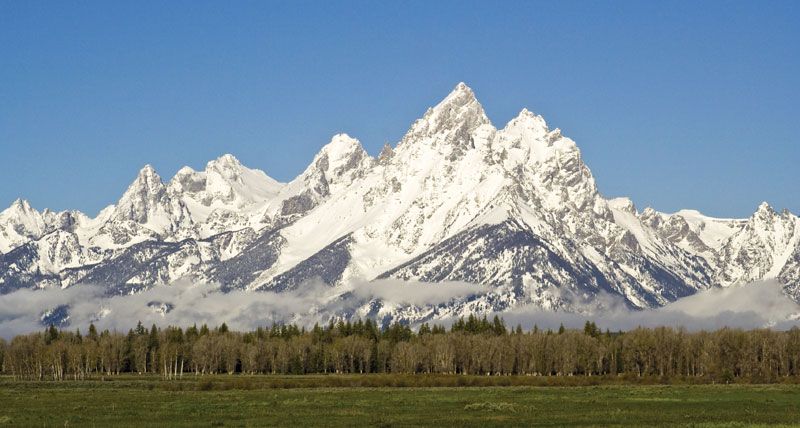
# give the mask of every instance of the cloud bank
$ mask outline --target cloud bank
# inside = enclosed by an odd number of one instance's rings
[[[684,298],[660,308],[637,311],[626,309],[621,298],[608,295],[601,296],[599,307],[603,308],[586,314],[546,311],[534,306],[522,307],[501,314],[509,325],[521,324],[524,328],[530,328],[536,325],[542,328],[557,328],[561,324],[569,328],[580,328],[587,320],[594,321],[601,329],[620,330],[628,330],[640,327],[655,327],[662,326],[681,327],[691,330],[711,330],[726,327],[749,329],[760,328],[788,329],[795,326],[800,326],[800,306],[783,293],[781,284],[775,281],[761,281],[740,286],[709,289]]]
[[[40,330],[50,321],[63,328],[81,328],[84,332],[92,322],[100,329],[127,331],[140,321],[147,326],[152,324],[185,326],[206,324],[213,326],[224,322],[234,330],[247,330],[282,322],[293,322],[308,326],[316,322],[326,322],[333,313],[351,313],[359,306],[373,299],[377,299],[409,305],[437,304],[464,297],[486,292],[486,287],[454,282],[431,284],[386,280],[353,283],[343,298],[342,291],[314,281],[306,283],[294,290],[280,293],[269,292],[223,291],[218,285],[183,282],[149,288],[137,294],[108,296],[106,287],[95,285],[80,285],[64,289],[20,290],[0,296],[0,337],[9,338],[15,335]],[[57,308],[64,308],[68,318],[52,315]]]
[[[354,284],[353,295],[366,300],[373,299],[379,299],[396,304],[417,306],[436,305],[449,302],[453,299],[466,298],[483,294],[490,291],[489,287],[462,282],[451,281],[434,283],[427,283],[389,279],[384,279]]]
[[[454,301],[470,301],[492,292],[488,287],[457,282],[431,284],[392,280],[352,283],[347,292],[319,283],[306,283],[296,290],[282,293],[237,291],[223,292],[218,285],[209,284],[177,283],[166,286],[156,286],[134,295],[108,296],[103,286],[76,286],[65,289],[21,290],[0,296],[0,338],[43,329],[43,316],[50,315],[52,320],[64,320],[62,327],[86,329],[92,322],[100,329],[126,331],[140,321],[144,324],[188,326],[194,324],[217,325],[225,321],[234,330],[246,330],[282,322],[293,322],[308,326],[316,322],[326,322],[331,314],[348,314],[367,302],[375,300],[419,307],[433,306]],[[634,311],[627,309],[621,299],[607,295],[599,296],[592,309],[582,314],[544,310],[537,306],[529,305],[498,313],[510,327],[520,323],[525,328],[557,328],[560,324],[580,329],[586,320],[594,321],[603,329],[626,330],[638,327],[674,326],[695,330],[725,327],[786,329],[800,324],[800,307],[782,293],[780,284],[773,282],[760,282],[737,287],[704,291],[657,309]],[[66,308],[67,320],[51,313],[58,308]],[[432,321],[448,325],[452,318]]]

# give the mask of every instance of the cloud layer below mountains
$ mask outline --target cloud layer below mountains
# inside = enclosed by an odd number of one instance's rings
[[[107,296],[102,286],[78,286],[65,289],[21,290],[0,296],[0,337],[9,338],[17,334],[42,330],[42,314],[59,307],[68,307],[68,328],[85,330],[91,321],[101,329],[126,331],[137,323],[186,326],[194,324],[217,325],[225,321],[232,329],[241,330],[270,325],[274,322],[295,322],[309,326],[316,322],[325,322],[331,313],[350,313],[359,306],[374,299],[414,306],[432,305],[470,298],[490,291],[486,287],[463,283],[426,284],[393,280],[383,280],[373,282],[353,284],[349,293],[341,295],[331,288],[321,284],[305,284],[296,291],[280,293],[235,291],[223,293],[217,285],[182,283],[154,287],[135,295]],[[548,311],[533,306],[521,307],[500,314],[509,326],[520,324],[524,327],[556,328],[561,324],[570,327],[581,327],[586,320],[595,321],[602,329],[625,330],[639,326],[652,327],[664,325],[697,330],[724,327],[755,328],[766,327],[785,329],[800,324],[800,307],[782,293],[780,285],[774,282],[760,282],[743,286],[705,291],[658,309],[639,311],[628,310],[623,303],[609,296],[601,296],[602,304],[590,315]],[[452,320],[443,319],[441,324],[449,324]]]
[[[749,329],[767,327],[777,329],[786,329],[800,325],[800,306],[783,294],[781,285],[774,281],[763,281],[735,287],[710,289],[681,299],[661,308],[636,311],[626,309],[620,299],[607,295],[601,297],[603,310],[595,311],[588,315],[559,312],[545,311],[537,307],[524,307],[502,314],[508,325],[520,324],[527,329],[537,324],[540,328],[556,328],[563,323],[567,327],[580,328],[587,320],[594,321],[601,329],[620,330],[629,330],[638,327],[656,327],[660,326],[683,327],[690,330],[710,330],[726,327]]]
[[[237,330],[268,326],[275,322],[295,322],[309,326],[316,322],[326,322],[331,312],[351,312],[358,306],[372,299],[380,299],[410,305],[436,304],[486,291],[485,287],[462,283],[427,284],[389,280],[353,284],[349,293],[341,297],[329,286],[312,282],[304,284],[296,290],[282,293],[234,291],[224,292],[216,285],[181,282],[166,286],[156,286],[137,294],[108,296],[105,287],[94,285],[80,285],[64,289],[20,290],[0,296],[0,337],[8,338],[20,334],[43,329],[43,315],[60,307],[67,307],[69,318],[63,327],[86,329],[91,322],[101,329],[126,331],[140,321],[147,326],[152,324],[188,326],[194,324],[218,325],[223,322]]]

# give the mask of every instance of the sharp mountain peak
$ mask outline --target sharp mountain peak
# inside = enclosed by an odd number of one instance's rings
[[[102,283],[118,294],[184,279],[221,284],[228,289],[288,291],[314,281],[328,284],[331,297],[348,293],[350,282],[387,278],[428,282],[458,281],[485,285],[488,291],[438,305],[401,306],[377,298],[347,309],[347,315],[413,322],[490,311],[506,311],[526,304],[552,309],[580,310],[580,303],[602,294],[615,295],[634,308],[657,307],[708,288],[743,283],[752,279],[778,279],[792,297],[800,300],[800,230],[794,217],[784,224],[704,217],[686,212],[687,221],[646,208],[640,213],[629,199],[604,199],[574,143],[526,107],[500,131],[493,126],[471,88],[462,82],[412,125],[394,149],[387,144],[377,159],[369,157],[358,140],[344,133],[334,135],[318,152],[305,171],[289,183],[277,183],[261,171],[246,168],[230,153],[208,162],[203,172],[183,167],[166,187],[152,165],[144,166],[118,203],[94,218],[0,222],[0,294],[21,288],[67,287],[83,283]],[[762,203],[756,213],[775,215],[772,208]]]

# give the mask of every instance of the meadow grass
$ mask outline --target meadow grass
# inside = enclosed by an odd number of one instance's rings
[[[654,385],[614,384],[570,386],[469,386],[483,381],[464,376],[463,386],[414,386],[456,383],[458,376],[387,376],[373,375],[351,376],[189,376],[179,381],[166,381],[153,377],[131,375],[86,381],[46,382],[24,382],[0,377],[0,426],[411,426],[604,425],[744,426],[781,424],[800,425],[800,386],[788,384],[762,385]],[[512,385],[524,383],[510,376]]]

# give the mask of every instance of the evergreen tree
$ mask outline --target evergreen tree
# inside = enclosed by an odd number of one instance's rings
[[[480,323],[477,318],[474,315],[470,314],[465,325],[465,331],[468,333],[475,334],[479,332],[480,330]]]
[[[427,323],[423,323],[420,327],[418,333],[419,336],[427,335],[431,334],[431,330],[428,324]]]
[[[99,341],[98,340],[98,333],[96,328],[93,323],[90,323],[90,324],[88,328],[88,333],[87,338],[95,342]]]
[[[194,342],[200,335],[199,331],[196,325],[197,324],[195,324],[190,327],[186,329],[185,335],[188,342]]]
[[[503,320],[499,316],[495,315],[493,319],[491,329],[494,334],[498,336],[504,335],[508,334],[507,333],[506,327]]]
[[[466,329],[466,325],[463,317],[460,317],[451,327],[451,332],[464,332]]]
[[[584,334],[591,337],[596,338],[600,336],[601,335],[601,331],[600,330],[594,322],[591,322],[587,320],[585,323],[584,328]]]
[[[50,344],[56,341],[59,337],[59,332],[54,325],[55,324],[50,324],[46,331],[45,338],[45,344]]]
[[[143,335],[147,334],[147,332],[143,326],[141,321],[138,321],[135,331],[136,334],[139,335]]]

